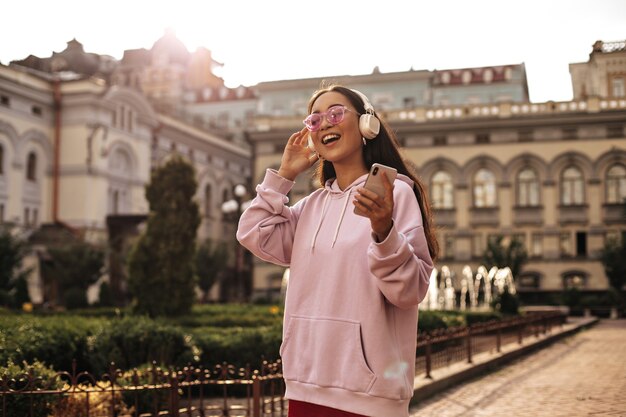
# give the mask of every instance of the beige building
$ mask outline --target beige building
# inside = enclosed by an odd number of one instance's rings
[[[444,102],[414,106],[378,106],[378,110],[397,132],[407,159],[413,163],[430,192],[442,253],[436,266],[448,265],[458,278],[466,264],[476,271],[489,239],[498,235],[522,238],[530,257],[521,276],[517,278],[518,288],[529,299],[536,298],[533,293],[560,293],[566,288],[574,287],[590,291],[607,289],[608,282],[597,254],[606,240],[626,234],[626,99],[622,90],[592,90],[597,94],[567,102],[532,103],[501,95],[501,100],[460,99],[469,85],[470,74],[485,74],[487,69],[458,70],[460,80],[455,91],[450,80],[455,78],[437,73],[431,75],[430,84],[435,91],[447,78],[447,97],[457,97]],[[299,114],[280,116],[258,115],[256,130],[249,133],[254,149],[254,180],[260,182],[266,167],[278,167],[283,146],[290,133],[300,129],[305,109],[302,104]],[[389,102],[408,102],[385,79],[385,73],[366,77],[342,77],[338,82],[364,91],[370,97],[387,97]],[[281,268],[255,260],[254,285],[259,294],[277,294],[283,273]],[[617,85],[612,62],[599,66],[592,62],[603,62],[603,53],[615,58],[624,52],[623,41],[618,52],[614,46],[609,53],[594,50],[585,77],[591,80],[610,79],[613,86]],[[281,83],[293,91],[294,102],[302,102],[301,89],[313,91],[322,79],[270,83],[259,85],[261,101],[265,96],[261,88],[280,90]],[[303,197],[314,187],[308,175],[302,174],[290,196],[292,203]],[[492,79],[483,76],[481,90],[493,87]],[[406,80],[404,91],[409,91],[417,81]]]
[[[22,236],[27,236],[43,228],[60,227],[92,242],[104,244],[110,239],[110,226],[132,228],[149,212],[144,187],[149,182],[151,170],[175,153],[182,155],[195,166],[198,185],[197,199],[203,220],[198,232],[199,239],[229,240],[234,226],[222,223],[222,203],[233,198],[233,189],[238,184],[247,184],[250,176],[250,149],[209,130],[189,117],[159,111],[141,90],[121,84],[111,85],[111,74],[115,74],[115,63],[110,58],[84,52],[79,42],[69,41],[67,49],[48,58],[31,57],[7,66],[0,64],[0,223],[15,225]],[[35,303],[50,301],[36,275],[30,283],[31,297]],[[109,277],[120,295],[123,290],[123,277]],[[37,267],[37,256],[43,253],[35,247],[30,263]],[[166,51],[161,47],[156,55],[163,61]],[[111,274],[122,273],[113,267]]]
[[[625,209],[626,187],[626,151],[625,42],[595,42],[588,62],[570,65],[575,98],[569,102],[530,103],[524,63],[431,71],[421,70],[381,73],[376,67],[371,74],[266,82],[250,87],[227,88],[212,71],[219,65],[204,48],[191,54],[169,31],[149,49],[128,50],[122,60],[85,52],[77,40],[69,41],[67,49],[44,59],[32,56],[8,66],[0,65],[0,222],[18,225],[26,235],[43,225],[63,224],[94,242],[111,238],[109,230],[133,226],[148,212],[143,190],[152,169],[174,153],[182,154],[196,167],[199,201],[203,220],[197,236],[234,241],[234,225],[223,212],[223,203],[234,198],[235,185],[242,184],[251,192],[267,167],[278,167],[284,144],[290,133],[301,128],[308,99],[321,82],[337,82],[362,91],[397,132],[405,153],[429,188],[442,252],[437,267],[448,265],[458,277],[466,264],[475,270],[489,239],[497,235],[521,237],[531,257],[517,283],[527,295],[559,292],[573,285],[590,291],[607,289],[607,280],[597,255],[607,239],[626,233]],[[253,297],[278,297],[285,270],[252,258],[247,254],[233,267],[240,271],[253,262]],[[292,203],[308,194],[315,184],[304,174],[290,194]],[[36,303],[46,297],[31,287]]]

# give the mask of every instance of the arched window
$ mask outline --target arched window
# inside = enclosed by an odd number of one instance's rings
[[[27,160],[27,169],[26,173],[27,177],[27,180],[34,181],[36,181],[37,162],[37,158],[35,153],[31,151],[28,155]]]
[[[569,271],[563,274],[562,273],[563,287],[565,289],[582,289],[586,288],[588,278],[586,273],[581,271]]]
[[[448,209],[453,208],[454,202],[454,189],[451,175],[444,171],[438,171],[432,176],[431,183],[431,199],[433,207],[437,209]]]
[[[626,199],[626,169],[623,165],[617,164],[611,167],[607,172],[606,177],[606,202],[610,204],[623,204]]]
[[[212,188],[210,184],[207,184],[204,189],[204,213],[205,217],[210,217],[211,215],[212,201]]]
[[[524,168],[518,173],[517,180],[517,204],[524,207],[537,206],[539,205],[539,190],[540,190],[538,178],[536,172],[530,168]]]
[[[581,171],[577,167],[571,166],[563,170],[561,177],[561,205],[579,205],[584,203],[584,195],[583,176]]]
[[[0,175],[4,174],[4,149],[2,145],[0,145]]]
[[[474,176],[473,183],[474,207],[496,207],[496,183],[494,174],[486,168],[480,168]]]
[[[229,193],[228,189],[227,188],[223,190],[222,195],[222,202],[226,202],[226,201],[230,200]]]

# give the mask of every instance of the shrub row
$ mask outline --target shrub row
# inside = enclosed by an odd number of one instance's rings
[[[182,367],[189,364],[209,368],[224,362],[240,367],[249,366],[259,369],[262,360],[277,360],[282,337],[282,311],[277,307],[244,305],[246,306],[205,306],[194,308],[194,314],[176,319],[152,319],[109,309],[103,310],[101,316],[81,316],[66,314],[48,315],[0,314],[0,366],[10,363],[16,363],[40,361],[58,371],[72,371],[72,360],[76,360],[77,371],[87,371],[97,376],[109,371],[109,366],[113,361],[118,369],[126,370],[152,363],[162,366]],[[419,332],[429,332],[436,329],[463,326],[499,318],[499,314],[489,312],[421,311],[419,321]]]

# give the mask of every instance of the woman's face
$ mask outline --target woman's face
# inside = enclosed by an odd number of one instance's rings
[[[319,96],[313,104],[311,113],[321,115],[318,130],[309,132],[317,153],[324,159],[335,164],[363,164],[362,147],[362,138],[358,127],[359,115],[347,97],[338,92],[330,91]],[[335,124],[328,120],[338,120],[337,115],[343,110],[343,119]],[[344,108],[335,108],[339,106]]]

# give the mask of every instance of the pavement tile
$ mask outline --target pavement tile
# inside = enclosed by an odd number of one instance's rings
[[[532,354],[517,360],[496,371],[444,391],[410,409],[411,417],[433,416],[440,417],[545,416],[554,417],[611,416],[626,417],[626,319],[616,320],[602,320],[591,328],[559,341]]]

